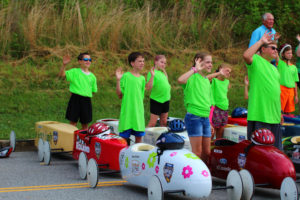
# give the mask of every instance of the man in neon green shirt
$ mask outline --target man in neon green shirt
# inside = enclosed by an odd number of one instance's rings
[[[63,65],[60,70],[59,75],[61,77],[65,77],[70,83],[70,87],[71,97],[69,101],[66,114],[66,118],[69,120],[71,125],[77,126],[77,122],[79,118],[82,125],[82,129],[87,129],[89,124],[92,120],[92,105],[91,101],[92,93],[97,93],[97,83],[95,75],[91,72],[89,70],[92,60],[88,53],[81,53],[78,57],[78,61],[80,65],[80,68],[73,68],[69,70],[65,71],[66,66],[71,60],[69,56],[64,56],[63,61]]]
[[[248,106],[248,114],[247,118],[248,122],[247,133],[248,140],[252,139],[251,138],[251,134],[257,129],[262,128],[266,128],[272,131],[275,136],[275,146],[281,149],[281,132],[280,128],[281,116],[280,91],[280,76],[278,71],[276,67],[269,62],[278,56],[277,48],[277,44],[272,40],[272,33],[265,33],[261,39],[252,46],[245,51],[243,55],[248,71],[248,75],[250,86]],[[259,49],[260,55],[256,54]]]

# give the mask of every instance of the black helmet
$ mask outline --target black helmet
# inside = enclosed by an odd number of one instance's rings
[[[167,150],[182,149],[184,145],[184,141],[182,137],[177,134],[170,132],[165,132],[167,133],[162,133],[158,138],[156,142],[156,145],[162,150]]]

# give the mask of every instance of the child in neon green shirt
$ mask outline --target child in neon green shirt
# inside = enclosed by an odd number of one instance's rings
[[[166,126],[167,124],[167,120],[169,109],[169,103],[171,95],[171,87],[168,80],[168,76],[165,70],[166,64],[166,57],[163,55],[157,55],[155,58],[154,64],[154,68],[151,70],[154,70],[154,74],[153,77],[151,72],[148,72],[147,79],[146,89],[151,90],[150,101],[150,114],[151,112],[150,120],[147,126],[148,127],[153,127],[155,126],[159,116],[160,120],[160,126]]]
[[[211,88],[209,79],[205,75],[205,73],[210,72],[212,67],[212,56],[206,53],[200,53],[195,55],[194,60],[194,66],[188,71],[182,75],[178,79],[178,83],[183,84],[184,92],[184,104],[187,110],[187,113],[185,117],[185,123],[186,127],[189,137],[193,153],[194,153],[205,162],[207,163],[210,153],[211,133],[210,124],[209,120],[210,108],[212,104],[211,97]]]
[[[127,140],[128,144],[131,144],[129,139],[130,135],[135,135],[135,142],[138,143],[142,141],[142,137],[145,133],[144,104],[143,103],[145,87],[145,78],[140,73],[144,66],[144,58],[142,54],[138,52],[132,52],[128,57],[128,61],[132,68],[130,72],[123,73],[122,69],[118,68],[116,71],[116,75],[117,81],[116,90],[117,94],[122,101],[120,114],[119,125],[119,135]]]
[[[70,87],[71,97],[69,101],[66,114],[66,118],[70,121],[70,124],[76,126],[79,119],[82,125],[82,129],[87,129],[89,124],[92,120],[92,105],[91,101],[92,93],[97,93],[97,81],[95,75],[91,72],[89,70],[92,60],[88,53],[81,53],[78,57],[78,63],[80,64],[80,68],[73,68],[69,70],[65,71],[66,66],[71,60],[69,56],[63,56],[63,65],[60,70],[59,75],[61,77],[65,77],[70,83]]]
[[[216,134],[216,138],[222,138],[223,136],[224,128],[228,121],[228,113],[229,101],[227,95],[229,87],[230,87],[228,78],[229,78],[231,70],[230,66],[222,63],[216,71],[216,73],[211,74],[206,77],[211,80],[212,84],[212,91],[213,103],[214,107],[212,117],[212,126],[214,127]],[[214,138],[214,134],[212,134],[212,139]]]
[[[291,45],[287,44],[285,44],[281,46],[278,61],[278,70],[280,74],[280,82],[281,96],[280,94],[281,100],[281,110],[285,113],[290,113],[295,111],[295,106],[298,102],[297,86],[297,82],[299,82],[298,74],[296,66],[291,64],[291,60],[293,55],[292,53],[292,49]]]

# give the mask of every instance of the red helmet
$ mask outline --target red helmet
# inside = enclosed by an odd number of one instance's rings
[[[88,134],[91,135],[95,135],[103,133],[109,130],[110,130],[109,126],[107,126],[107,125],[103,123],[98,122],[93,124],[88,128]]]
[[[258,129],[253,132],[251,137],[251,141],[255,144],[262,145],[270,145],[274,144],[275,140],[275,138],[273,134],[269,129],[263,128],[262,129]]]

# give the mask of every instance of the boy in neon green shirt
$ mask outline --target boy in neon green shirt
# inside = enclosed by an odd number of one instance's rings
[[[123,73],[122,69],[118,68],[116,71],[117,84],[116,87],[116,92],[119,98],[122,100],[119,123],[119,135],[127,140],[128,146],[130,143],[129,139],[130,135],[135,135],[135,142],[138,143],[142,141],[142,137],[145,133],[144,104],[143,103],[145,87],[145,78],[140,73],[144,66],[144,59],[142,54],[138,52],[132,52],[128,57],[128,61],[132,68],[130,72]]]
[[[248,75],[250,86],[248,106],[248,112],[247,121],[248,119],[247,136],[248,140],[252,139],[251,138],[251,134],[257,129],[262,128],[266,128],[270,130],[275,136],[275,146],[281,149],[281,132],[280,128],[281,116],[280,91],[280,76],[278,71],[276,67],[269,62],[278,56],[277,48],[277,44],[273,41],[272,43],[272,35],[269,33],[265,33],[261,39],[252,46],[245,51],[243,55],[246,65],[248,69]],[[260,55],[255,53],[260,49]]]
[[[82,125],[82,129],[87,129],[89,124],[92,120],[92,105],[91,101],[92,93],[97,93],[97,81],[95,75],[91,72],[89,70],[92,60],[88,53],[81,53],[78,57],[78,61],[80,65],[80,68],[73,68],[69,70],[65,71],[66,65],[70,63],[70,56],[64,56],[63,61],[63,65],[60,70],[59,75],[61,77],[65,77],[70,83],[70,87],[71,97],[69,101],[66,113],[66,117],[70,122],[70,124],[76,126],[79,119]]]

